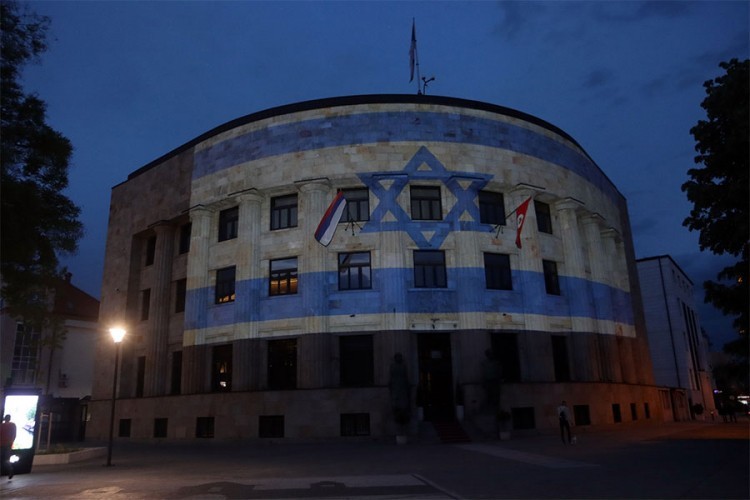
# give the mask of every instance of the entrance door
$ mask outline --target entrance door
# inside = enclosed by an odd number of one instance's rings
[[[426,421],[442,420],[455,418],[454,407],[450,333],[426,333],[418,335],[419,371],[419,394],[424,410],[424,417]]]

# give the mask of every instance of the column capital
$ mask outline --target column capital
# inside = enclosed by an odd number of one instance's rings
[[[262,193],[258,190],[254,188],[250,188],[252,189],[245,190],[235,194],[240,203],[262,203],[264,197]]]
[[[212,208],[202,204],[191,206],[187,211],[191,217],[200,216],[210,216],[214,211]]]
[[[314,192],[321,192],[319,191],[328,192],[331,188],[331,184],[330,180],[326,176],[321,178],[302,179],[294,182],[295,184],[301,192],[305,193]]]
[[[590,213],[580,218],[582,222],[587,225],[591,225],[594,224],[598,226],[603,226],[606,222],[603,216],[598,213]]]
[[[562,211],[567,210],[577,211],[583,208],[585,204],[581,201],[571,197],[567,197],[554,203],[555,208]]]
[[[510,191],[511,194],[519,196],[534,196],[538,194],[546,191],[545,187],[537,186],[525,183],[517,183]]]

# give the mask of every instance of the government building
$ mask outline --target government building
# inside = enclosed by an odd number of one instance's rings
[[[662,420],[665,416],[653,378],[626,200],[588,154],[567,133],[536,117],[489,103],[427,95],[360,95],[309,101],[256,112],[215,128],[137,170],[112,190],[100,316],[101,327],[121,326],[128,332],[118,348],[105,332],[98,342],[88,438],[104,438],[108,434],[115,369],[118,365],[114,430],[116,439],[337,439],[419,434],[429,424],[451,420],[478,435],[492,435],[500,414],[514,431],[541,432],[558,428],[557,406],[565,399],[578,427]],[[399,353],[409,387],[403,423],[394,420],[392,366]],[[331,241],[325,246],[314,236],[338,192],[347,200]]]

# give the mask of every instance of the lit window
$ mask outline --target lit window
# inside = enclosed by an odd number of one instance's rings
[[[218,304],[226,303],[235,301],[235,278],[236,270],[235,266],[229,267],[217,270],[216,274],[215,297],[215,303]]]
[[[297,257],[279,259],[270,261],[269,288],[269,296],[281,295],[296,294],[298,285],[297,262]]]

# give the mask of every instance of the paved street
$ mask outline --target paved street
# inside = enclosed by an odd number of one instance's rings
[[[0,496],[7,498],[221,499],[228,498],[269,499],[294,498],[407,499],[554,498],[750,498],[748,421],[738,423],[726,424],[681,423],[636,425],[602,430],[577,429],[578,445],[564,446],[556,435],[515,436],[511,441],[489,441],[460,444],[414,443],[400,446],[389,442],[284,443],[272,442],[234,443],[211,441],[187,444],[155,444],[115,443],[112,467],[104,467],[104,457],[74,464],[35,466],[31,474],[0,480]]]

